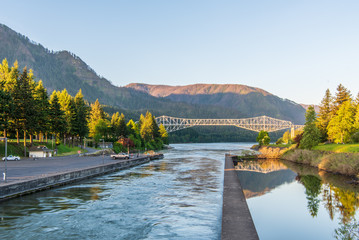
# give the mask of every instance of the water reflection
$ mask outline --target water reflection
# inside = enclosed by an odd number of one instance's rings
[[[305,191],[306,197],[308,201],[308,203],[307,207],[312,217],[318,216],[317,215],[320,201],[318,197],[321,191],[321,179],[315,176],[311,175],[305,175],[301,176],[299,174],[296,178],[296,180],[303,184],[306,190]]]
[[[321,239],[330,239],[335,237],[341,240],[345,236],[354,236],[358,234],[359,226],[356,221],[359,204],[359,190],[357,186],[350,184],[352,178],[320,171],[314,168],[290,162],[275,160],[266,160],[262,161],[245,161],[237,163],[235,167],[247,199],[256,198],[268,199],[264,195],[271,194],[273,198],[280,202],[280,208],[285,208],[285,204],[290,206],[291,202],[281,202],[281,198],[278,192],[284,185],[291,186],[291,189],[296,189],[295,185],[299,184],[304,187],[304,195],[306,199],[306,214],[310,216],[313,220],[312,224],[316,221],[325,221],[325,216],[319,212],[322,211],[327,212],[327,219],[337,224],[328,236],[323,238],[323,235],[319,235]],[[264,216],[267,212],[258,213],[251,205],[253,202],[249,201],[250,210],[256,215]],[[288,219],[294,219],[306,218],[300,214],[293,211],[292,215]],[[298,232],[298,239],[311,237],[310,233],[306,233],[307,235]],[[301,228],[309,228],[305,222],[299,222]],[[261,239],[275,239],[267,236],[260,235]],[[287,194],[291,194],[298,195],[298,192],[287,191]],[[262,226],[256,226],[260,234]],[[274,204],[266,200],[266,204],[272,205]],[[276,210],[281,212],[281,209]],[[294,206],[300,208],[300,206]]]
[[[339,214],[342,223],[346,224],[354,220],[355,215],[359,206],[359,187],[355,185],[351,184],[352,178],[336,174],[332,174],[324,171],[319,171],[315,168],[305,166],[288,162],[284,162],[287,166],[298,174],[297,178],[306,188],[306,193],[308,201],[312,199],[321,197],[318,201],[322,202],[328,212],[330,219],[334,219],[335,214]],[[310,180],[303,180],[303,177]],[[313,203],[308,202],[308,206]],[[317,201],[313,199],[312,202]]]
[[[255,160],[239,161],[235,162],[235,169],[237,170],[237,174],[240,180],[246,198],[258,197],[265,194],[269,192],[273,189],[285,183],[288,183],[294,181],[296,175],[293,171],[289,170],[287,166],[280,161],[275,159],[268,160]]]

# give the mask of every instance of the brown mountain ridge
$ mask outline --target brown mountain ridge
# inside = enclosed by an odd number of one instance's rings
[[[232,109],[241,113],[241,117],[252,117],[264,115],[280,119],[292,121],[297,124],[302,124],[304,121],[305,110],[301,105],[289,100],[280,98],[262,89],[238,84],[197,84],[182,86],[153,85],[138,83],[133,83],[126,86],[128,88],[143,92],[153,96],[179,103],[188,103],[194,105],[223,107],[221,108]],[[225,118],[229,117],[223,116]]]
[[[244,95],[251,93],[257,92],[262,94],[263,96],[272,95],[268,92],[262,89],[248,86],[239,84],[196,84],[181,86],[157,85],[144,84],[136,83],[131,83],[125,87],[148,93],[149,94],[156,97],[166,97],[173,94],[182,94],[191,95],[206,94],[229,93]]]

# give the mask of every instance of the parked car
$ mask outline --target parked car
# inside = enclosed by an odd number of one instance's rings
[[[9,155],[8,157],[7,155],[7,160],[10,161],[19,161],[20,159],[20,157],[18,156]],[[5,157],[3,157],[2,160],[5,161]]]
[[[129,159],[129,155],[124,153],[118,153],[120,154],[115,154],[111,155],[111,158],[114,159]]]

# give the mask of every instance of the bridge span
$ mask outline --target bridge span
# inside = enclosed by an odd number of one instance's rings
[[[291,129],[291,134],[294,138],[294,130],[299,129],[305,127],[302,125],[296,125],[289,121],[272,118],[273,117],[264,116],[248,118],[234,119],[197,119],[181,118],[166,116],[160,116],[155,119],[158,125],[162,124],[164,126],[168,133],[180,130],[191,127],[198,126],[234,126],[252,131],[259,132],[262,130],[269,132],[272,132],[287,129]]]

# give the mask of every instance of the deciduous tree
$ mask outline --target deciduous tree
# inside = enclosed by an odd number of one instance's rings
[[[328,138],[333,141],[337,143],[345,143],[349,141],[351,133],[353,132],[354,128],[354,124],[353,107],[350,101],[345,101],[340,107],[334,116],[330,121],[328,125]]]

